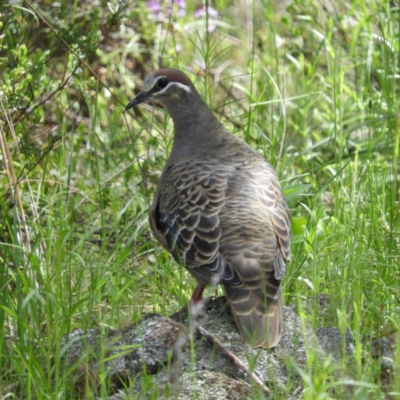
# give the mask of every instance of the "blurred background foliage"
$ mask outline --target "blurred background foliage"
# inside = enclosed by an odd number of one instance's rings
[[[74,328],[122,326],[152,310],[168,315],[186,302],[195,283],[176,265],[150,235],[146,214],[172,142],[172,124],[164,112],[145,105],[125,115],[124,107],[140,89],[145,75],[159,67],[176,67],[185,71],[215,113],[229,129],[259,150],[277,169],[291,209],[293,221],[293,258],[284,281],[286,304],[295,304],[311,324],[337,326],[359,335],[388,336],[393,344],[398,338],[400,275],[399,259],[400,223],[398,96],[399,92],[399,7],[395,1],[244,1],[220,0],[203,3],[195,1],[53,1],[1,1],[0,6],[0,188],[0,296],[1,388],[16,379],[35,397],[40,391],[29,386],[33,377],[54,396],[65,383],[62,371],[60,337]],[[365,381],[380,381],[373,372],[360,369],[357,378],[364,373]],[[57,370],[56,385],[48,382]],[[26,355],[38,362],[25,364]]]

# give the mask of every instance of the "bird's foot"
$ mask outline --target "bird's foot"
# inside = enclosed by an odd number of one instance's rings
[[[206,298],[202,298],[196,302],[195,302],[191,299],[188,305],[188,307],[192,320],[197,320],[203,318],[206,314],[208,304],[212,299],[212,297],[208,297]]]
[[[197,285],[188,304],[187,304],[179,311],[171,315],[170,319],[181,322],[188,317],[188,310],[190,313],[191,317],[195,320],[201,316],[205,315],[206,307],[212,297],[204,298],[202,297],[205,287]]]

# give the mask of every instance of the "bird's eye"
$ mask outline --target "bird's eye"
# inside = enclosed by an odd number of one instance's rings
[[[157,84],[157,88],[162,89],[163,89],[168,85],[169,81],[165,78],[160,78],[159,80],[158,78]]]

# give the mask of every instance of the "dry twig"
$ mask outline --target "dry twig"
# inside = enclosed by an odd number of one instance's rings
[[[237,366],[249,375],[262,389],[264,393],[267,397],[270,396],[270,391],[267,386],[265,386],[261,379],[253,372],[249,370],[248,366],[244,363],[221,342],[212,334],[202,327],[198,325],[197,332],[204,337],[210,342],[215,345],[219,349]]]

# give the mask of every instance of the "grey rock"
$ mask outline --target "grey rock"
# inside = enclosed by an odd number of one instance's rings
[[[354,343],[353,335],[348,331],[343,336],[338,328],[306,328],[292,307],[284,307],[284,327],[279,345],[272,349],[254,349],[244,343],[238,331],[226,299],[222,297],[209,302],[202,316],[189,324],[188,317],[183,318],[181,323],[157,314],[148,314],[137,323],[120,330],[104,332],[94,329],[86,331],[77,330],[63,338],[64,358],[68,366],[78,365],[73,376],[75,393],[85,393],[88,383],[95,394],[101,374],[111,381],[109,399],[117,400],[146,397],[151,395],[161,399],[172,398],[182,400],[196,398],[204,400],[254,398],[261,399],[266,398],[262,390],[249,378],[248,373],[237,366],[222,352],[196,331],[196,326],[200,325],[210,333],[255,372],[264,384],[274,392],[292,399],[301,397],[302,383],[297,367],[306,369],[306,347],[314,349],[320,359],[330,356],[335,360],[339,360],[344,356],[352,359]],[[382,360],[382,369],[391,372],[395,366],[390,344],[385,338],[369,342],[371,351]]]

